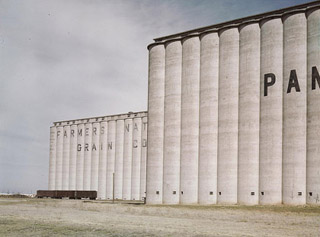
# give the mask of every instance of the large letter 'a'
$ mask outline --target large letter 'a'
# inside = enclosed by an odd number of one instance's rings
[[[290,75],[288,86],[287,93],[291,93],[291,89],[294,87],[296,90],[296,92],[300,92],[301,91],[300,88],[296,72],[296,70],[291,70]]]

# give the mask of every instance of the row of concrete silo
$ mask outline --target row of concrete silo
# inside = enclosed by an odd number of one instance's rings
[[[53,127],[50,128],[50,151],[49,174],[49,190],[94,190],[98,192],[98,198],[103,199],[110,199],[114,198],[128,200],[141,200],[145,197],[146,175],[147,135],[147,112],[140,112],[138,113],[133,113],[110,116],[69,121],[55,122]]]
[[[213,204],[217,203],[230,204],[293,204],[320,203],[320,47],[320,12],[319,1],[303,7],[264,14],[210,27],[200,32],[192,31],[159,39],[149,46],[148,151],[147,178],[147,204]]]

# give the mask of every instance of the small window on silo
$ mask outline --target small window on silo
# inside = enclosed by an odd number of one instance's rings
[[[181,191],[181,195],[183,195],[183,191]]]
[[[222,195],[221,191],[220,193],[219,191],[219,195]]]
[[[209,194],[212,195],[213,195],[213,192],[211,190]]]
[[[255,192],[251,192],[251,195],[254,196],[255,194]]]
[[[176,193],[176,191],[173,191],[174,196]]]
[[[158,191],[156,191],[156,193],[158,196],[160,192]]]
[[[302,196],[302,192],[298,192],[298,196]]]
[[[309,196],[312,196],[312,192],[309,192]]]
[[[262,197],[264,194],[264,192],[261,192]]]

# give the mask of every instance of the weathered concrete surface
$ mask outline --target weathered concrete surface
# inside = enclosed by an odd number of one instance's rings
[[[114,194],[116,199],[122,199],[123,183],[123,165],[124,155],[123,157],[124,151],[124,120],[122,119],[116,121],[116,136],[115,157],[115,177]]]
[[[62,171],[62,190],[68,190],[69,188],[69,168],[70,150],[70,126],[68,125],[63,127],[63,152]]]
[[[218,203],[231,204],[237,203],[238,162],[238,117],[239,95],[239,33],[238,28],[231,28],[220,32],[219,76],[219,92],[218,139]]]
[[[259,203],[259,150],[260,108],[260,82],[258,79],[260,76],[260,28],[258,23],[253,23],[241,27],[240,32],[240,58],[239,81],[239,143],[238,166],[238,203],[242,204],[255,205]]]
[[[98,191],[98,182],[99,170],[99,166],[100,140],[100,123],[93,123],[92,136],[92,146],[93,144],[92,150],[91,169],[91,184],[90,186],[91,190]]]
[[[181,41],[169,42],[166,46],[165,65],[165,91],[164,114],[164,144],[163,167],[163,204],[179,204],[180,178],[180,157],[181,123],[181,86],[182,64],[182,48]]]
[[[209,33],[211,34],[206,34],[201,37],[200,78],[200,97],[199,138],[199,183],[198,200],[200,204],[215,204],[217,201],[217,165],[218,143],[218,97],[219,75],[219,38],[218,33]]]
[[[316,82],[314,91],[312,88],[312,68],[316,66],[319,73],[320,67],[320,9],[313,11],[309,13],[308,18],[308,36],[307,43],[308,41],[307,52],[307,65],[308,63],[307,72],[308,87],[307,118],[308,118],[307,123],[307,203],[317,204],[320,205],[320,158],[320,110],[320,93],[319,86]]]
[[[50,127],[50,142],[49,161],[49,166],[48,185],[48,189],[50,190],[54,190],[55,188],[55,181],[56,163],[56,149],[57,137],[56,132],[57,128],[54,126],[52,127]]]
[[[108,132],[108,123],[106,122],[101,122],[100,127],[100,146],[99,165],[99,169],[98,186],[98,190],[97,197],[101,199],[106,199],[106,187],[107,163],[107,152]]]
[[[261,60],[260,83],[260,159],[259,178],[260,198],[259,200],[260,204],[276,204],[282,202],[282,125],[283,113],[282,111],[283,91],[283,28],[281,18],[276,18],[261,22]],[[264,95],[264,79],[265,75],[265,74],[274,73],[277,82],[272,86],[268,87],[267,96]],[[270,82],[272,78],[268,78],[268,82]]]
[[[306,204],[306,158],[307,152],[306,148],[307,142],[307,124],[306,120],[307,114],[307,62],[306,58],[307,54],[307,23],[305,13],[290,15],[284,17],[284,46],[283,83],[283,143],[282,194],[284,204]],[[299,81],[295,81],[295,87],[291,87],[289,83],[294,83],[293,78]],[[293,73],[297,74],[295,78]]]
[[[182,67],[181,90],[181,158],[180,162],[181,166],[180,173],[180,203],[185,204],[198,203],[198,171],[199,139],[199,120],[200,74],[200,41],[198,36],[185,39],[182,43]]]
[[[158,45],[152,47],[149,51],[149,76],[148,109],[148,121],[151,120],[151,123],[148,122],[148,147],[147,158],[148,156],[147,165],[147,186],[146,190],[147,194],[147,203],[154,204],[162,204],[163,176],[163,150],[164,128],[164,111],[165,77],[165,50],[163,45]]]

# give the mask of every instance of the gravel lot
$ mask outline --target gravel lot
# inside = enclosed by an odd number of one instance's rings
[[[308,206],[291,207],[287,206],[213,206],[152,206],[135,203],[115,203],[100,201],[78,200],[59,200],[24,198],[0,198],[0,236],[59,236],[63,235],[74,236],[320,236],[320,207]]]

